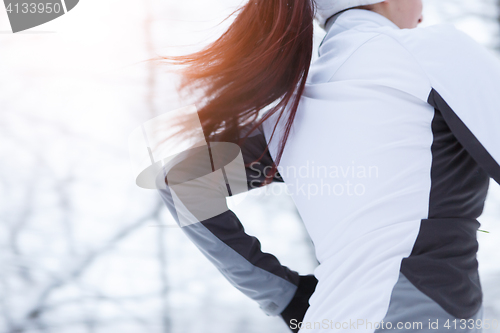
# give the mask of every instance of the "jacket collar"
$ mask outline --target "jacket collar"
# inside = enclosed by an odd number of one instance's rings
[[[325,28],[326,34],[320,44],[318,50],[318,56],[321,56],[321,47],[326,40],[347,29],[363,27],[387,27],[390,29],[400,29],[397,25],[383,15],[369,10],[356,8],[349,8],[335,14],[328,18],[325,24]]]
[[[400,29],[396,24],[384,16],[371,10],[355,8],[350,8],[335,14],[328,19],[325,25],[325,29],[327,36],[330,31],[335,29],[331,29],[336,22],[341,25],[345,28],[350,28],[358,25],[365,24],[374,24],[380,26],[387,26],[391,27],[395,29]]]

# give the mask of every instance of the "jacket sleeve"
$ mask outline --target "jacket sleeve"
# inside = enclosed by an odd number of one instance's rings
[[[260,125],[245,141],[241,147],[231,143],[210,142],[208,147],[199,147],[185,154],[169,167],[165,177],[167,186],[158,190],[161,196],[177,223],[188,237],[215,266],[233,286],[258,303],[261,309],[268,315],[275,316],[280,314],[287,306],[295,295],[299,282],[299,274],[282,265],[275,256],[262,252],[259,240],[247,234],[237,216],[227,206],[226,197],[262,186],[265,176],[264,171],[271,168],[272,159],[268,151],[259,162],[255,162],[263,152],[267,143]],[[283,182],[279,174],[275,175],[273,182]]]
[[[430,87],[427,102],[442,113],[444,119],[457,139],[476,161],[496,182],[500,184],[500,133],[498,129],[500,125],[500,59],[491,51],[487,49],[465,33],[456,28],[451,24],[439,24],[429,27],[416,29],[417,38],[410,38],[410,34],[403,42],[416,59],[429,79]]]

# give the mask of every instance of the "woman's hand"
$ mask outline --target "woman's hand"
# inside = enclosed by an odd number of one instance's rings
[[[299,331],[298,324],[302,321],[307,310],[309,306],[308,300],[314,291],[318,281],[313,274],[307,275],[302,275],[298,278],[300,278],[298,288],[294,296],[287,307],[283,311],[280,315],[284,320],[289,328],[295,333]]]

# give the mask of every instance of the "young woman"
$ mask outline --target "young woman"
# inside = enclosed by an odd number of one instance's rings
[[[192,150],[162,178],[169,185],[159,193],[187,235],[234,286],[256,301],[267,315],[280,315],[293,332],[328,332],[335,330],[359,332],[406,331],[433,332],[478,332],[492,324],[490,318],[482,318],[482,294],[478,272],[476,236],[490,178],[500,183],[500,132],[495,129],[500,122],[500,62],[488,51],[450,24],[416,28],[422,17],[422,0],[252,0],[245,5],[226,33],[209,47],[195,54],[173,59],[184,65],[184,85],[204,88],[203,101],[198,106],[198,114],[208,145]],[[313,275],[302,276],[279,263],[276,257],[261,252],[259,240],[246,234],[237,217],[226,205],[225,197],[266,185],[271,181],[283,182],[289,190],[313,242],[319,264]],[[311,64],[314,18],[326,32],[317,60]],[[238,169],[230,167],[239,157],[244,161],[244,189],[238,188]],[[310,168],[306,176],[297,171],[301,167]],[[271,107],[259,118],[264,107]]]

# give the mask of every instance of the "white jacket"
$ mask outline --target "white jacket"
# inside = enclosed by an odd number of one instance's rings
[[[361,319],[371,322],[381,322],[388,310],[391,294],[401,272],[420,290],[455,317],[468,318],[481,308],[482,298],[476,261],[478,217],[482,212],[490,177],[500,183],[500,111],[500,60],[450,23],[421,28],[400,29],[391,21],[378,13],[361,9],[351,9],[340,13],[328,22],[326,36],[319,49],[319,57],[311,66],[306,87],[279,168],[280,175],[293,199],[314,244],[319,265],[314,273],[319,282],[303,322],[329,321],[347,323]],[[212,218],[182,228],[186,233],[233,285],[258,302],[267,315],[277,315],[285,308],[297,289],[298,273],[282,266],[274,256],[261,252],[258,240],[246,234],[234,213],[229,210]],[[258,158],[269,140],[277,118],[273,115],[241,148],[245,162]],[[282,128],[279,122],[277,133],[270,143],[270,152],[259,167],[246,169],[250,189],[258,186],[262,179],[260,171],[276,157]],[[175,217],[175,206],[167,189],[159,191]],[[375,329],[350,327],[342,331],[371,332]],[[221,196],[232,195],[220,186]],[[306,332],[322,332],[317,327]]]

